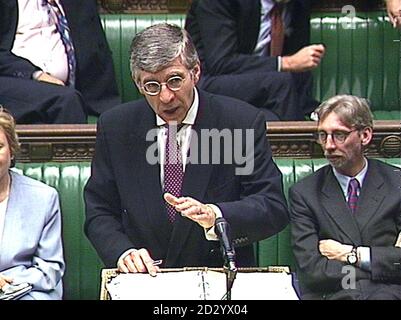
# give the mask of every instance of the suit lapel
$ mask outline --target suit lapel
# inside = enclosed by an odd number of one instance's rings
[[[247,1],[239,1],[238,4],[241,8],[239,8],[239,12],[241,15],[239,22],[241,25],[238,30],[243,30],[239,37],[240,51],[248,53],[251,53],[254,49],[256,45],[260,29],[260,25],[261,5],[259,0]]]
[[[349,238],[351,242],[356,244],[361,242],[360,231],[352,214],[348,206],[347,205],[340,186],[332,171],[332,167],[328,166],[325,171],[325,176],[323,177],[324,183],[322,189],[322,204],[325,209],[327,213],[338,226],[339,229]]]
[[[150,163],[146,156],[146,152],[152,148],[156,150],[156,155],[158,155],[157,148],[157,128],[155,124],[155,118],[154,113],[150,111],[141,113],[141,119],[134,119],[136,123],[132,123],[133,133],[129,136],[131,146],[129,159],[131,168],[129,172],[135,176],[132,181],[137,181],[140,187],[138,188],[142,195],[141,198],[147,203],[141,207],[145,211],[139,214],[145,215],[154,236],[159,242],[161,246],[166,248],[170,237],[171,227],[167,219],[167,214],[162,194],[162,190],[160,180],[160,167],[159,163]],[[153,132],[147,137],[148,132]],[[151,153],[154,157],[155,153]]]
[[[189,196],[202,202],[205,196],[210,179],[213,167],[211,164],[205,164],[187,163],[185,171],[182,192],[182,196]],[[190,148],[189,152],[193,152],[196,147],[199,160],[201,153],[201,147],[200,138],[202,129],[210,129],[215,127],[215,121],[211,112],[208,98],[207,100],[201,92],[199,94],[199,107],[196,121],[192,128],[193,132],[192,132]],[[191,231],[196,224],[187,218],[180,218],[175,224],[169,248],[168,259],[174,265]],[[198,137],[198,139],[194,138],[194,134]]]
[[[384,182],[383,177],[379,173],[374,162],[370,161],[368,171],[364,181],[358,201],[357,208],[355,214],[357,220],[361,230],[362,231],[376,212],[386,196],[385,192],[385,188],[383,188]]]

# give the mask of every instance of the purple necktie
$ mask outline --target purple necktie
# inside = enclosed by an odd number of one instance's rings
[[[164,191],[168,192],[177,197],[181,197],[181,192],[184,173],[180,148],[177,141],[176,136],[177,130],[177,126],[168,125],[167,130],[167,138],[165,152],[164,177]],[[176,217],[176,210],[170,204],[166,203],[168,216],[169,221],[173,223]]]
[[[348,190],[348,205],[351,210],[352,213],[354,213],[357,207],[358,195],[359,183],[357,179],[353,178],[349,181]]]
[[[76,62],[75,53],[72,41],[70,35],[70,29],[68,25],[67,20],[65,16],[57,3],[53,0],[44,0],[49,4],[49,8],[53,13],[56,18],[55,25],[56,23],[56,28],[59,33],[65,49],[67,57],[69,71],[68,78],[68,86],[75,86],[75,80]]]

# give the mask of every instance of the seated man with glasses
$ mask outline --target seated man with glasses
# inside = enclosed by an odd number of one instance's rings
[[[131,72],[133,80],[145,99],[129,102],[102,114],[98,122],[95,153],[92,164],[92,174],[85,188],[86,215],[85,232],[107,267],[116,267],[123,272],[147,272],[154,276],[158,270],[155,259],[162,260],[161,267],[175,268],[191,266],[196,267],[223,267],[223,260],[214,226],[217,218],[223,217],[230,223],[236,254],[237,266],[256,266],[252,242],[266,238],[282,230],[288,222],[288,213],[283,193],[282,176],[272,159],[272,153],[266,137],[265,118],[263,112],[240,100],[208,93],[196,88],[201,73],[199,59],[195,48],[186,31],[176,26],[167,24],[156,24],[135,35],[131,47]]]
[[[354,96],[340,95],[327,100],[316,111],[318,118],[317,141],[321,146],[329,164],[294,185],[290,190],[290,214],[293,245],[293,249],[297,263],[303,299],[401,299],[401,184],[400,169],[364,156],[364,150],[372,140],[373,130],[372,114],[366,100]]]

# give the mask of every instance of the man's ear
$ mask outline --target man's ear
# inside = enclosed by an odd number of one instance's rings
[[[373,137],[373,132],[372,128],[368,127],[361,130],[361,142],[363,146],[367,146],[371,141]]]
[[[201,69],[199,64],[198,64],[192,69],[194,85],[196,85],[198,82],[200,78],[201,73]]]

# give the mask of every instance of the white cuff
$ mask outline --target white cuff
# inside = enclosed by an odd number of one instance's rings
[[[215,232],[215,227],[213,226],[209,229],[204,229],[206,239],[210,241],[217,241],[219,240]],[[216,216],[216,219],[219,218],[223,217],[222,213],[219,207],[213,204],[206,204],[210,207],[211,207],[214,212]]]
[[[277,57],[278,61],[278,72],[281,72],[282,64],[282,57],[280,56]]]
[[[371,251],[369,247],[358,247],[357,250],[357,254],[359,262],[358,263],[361,269],[368,271],[371,271]]]
[[[36,70],[38,71],[34,71],[32,74],[32,79],[34,80],[38,80],[38,78],[45,72],[41,70]]]

